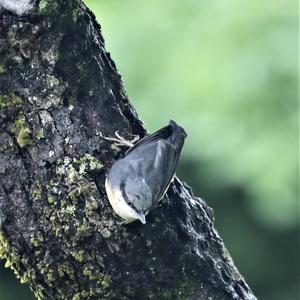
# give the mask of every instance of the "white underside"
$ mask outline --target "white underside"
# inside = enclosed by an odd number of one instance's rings
[[[140,217],[136,211],[129,206],[122,196],[122,192],[119,189],[113,190],[108,182],[106,178],[105,184],[106,192],[110,203],[117,215],[118,215],[128,223],[132,222],[138,219],[140,219]]]

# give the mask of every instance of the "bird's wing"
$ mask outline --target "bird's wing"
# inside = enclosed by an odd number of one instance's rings
[[[153,195],[152,201],[156,202],[162,198],[166,191],[174,175],[180,154],[172,144],[164,140],[160,139],[158,140],[154,137],[151,141],[149,140],[137,147],[125,158],[131,161],[131,171],[136,174],[134,176],[144,179],[151,190]]]
[[[157,153],[155,158],[153,176],[159,176],[160,180],[160,188],[156,196],[156,201],[160,200],[166,192],[172,179],[173,179],[178,162],[180,154],[172,144],[168,142],[163,140],[159,140],[157,144]]]
[[[172,134],[172,129],[170,125],[168,125],[164,127],[151,134],[146,136],[141,139],[132,147],[126,151],[126,155],[134,151],[134,150],[142,145],[148,144],[152,143],[161,139],[165,139],[166,138]]]

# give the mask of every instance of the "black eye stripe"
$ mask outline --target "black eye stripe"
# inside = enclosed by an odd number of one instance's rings
[[[125,181],[123,181],[125,180],[121,181],[120,186],[121,190],[123,191],[125,188]]]
[[[120,187],[122,195],[122,196],[126,202],[130,207],[134,208],[133,204],[130,202],[125,191],[125,181],[123,181],[120,183]]]

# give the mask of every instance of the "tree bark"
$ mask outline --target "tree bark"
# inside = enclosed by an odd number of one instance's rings
[[[118,219],[108,202],[104,187],[105,175],[112,163],[123,151],[110,142],[106,141],[102,136],[113,136],[118,129],[125,138],[135,134],[144,136],[146,132],[133,107],[128,100],[120,77],[113,62],[104,47],[104,41],[94,16],[80,0],[56,1],[47,0],[37,3],[21,17],[6,9],[0,8],[0,173],[0,256],[6,260],[6,266],[12,268],[22,282],[27,282],[38,299],[248,299],[256,299],[235,266],[213,226],[212,210],[202,200],[194,196],[190,188],[176,179],[170,187],[166,197],[148,216],[146,226],[138,222],[120,227]]]

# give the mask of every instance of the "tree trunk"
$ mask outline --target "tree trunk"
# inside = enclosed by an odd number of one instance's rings
[[[42,299],[214,299],[256,299],[235,267],[219,236],[213,227],[212,211],[203,200],[194,196],[191,189],[176,179],[169,189],[167,196],[148,216],[146,226],[138,222],[120,227],[118,219],[108,202],[104,187],[105,175],[112,163],[123,150],[105,140],[102,136],[114,136],[115,131],[128,138],[134,134],[144,136],[146,132],[134,109],[128,100],[120,77],[113,62],[104,47],[104,41],[94,16],[80,0],[57,1],[50,0],[37,3],[21,16],[0,7],[0,141],[0,256],[6,260],[6,266],[12,268],[21,281],[29,284],[37,298]]]

